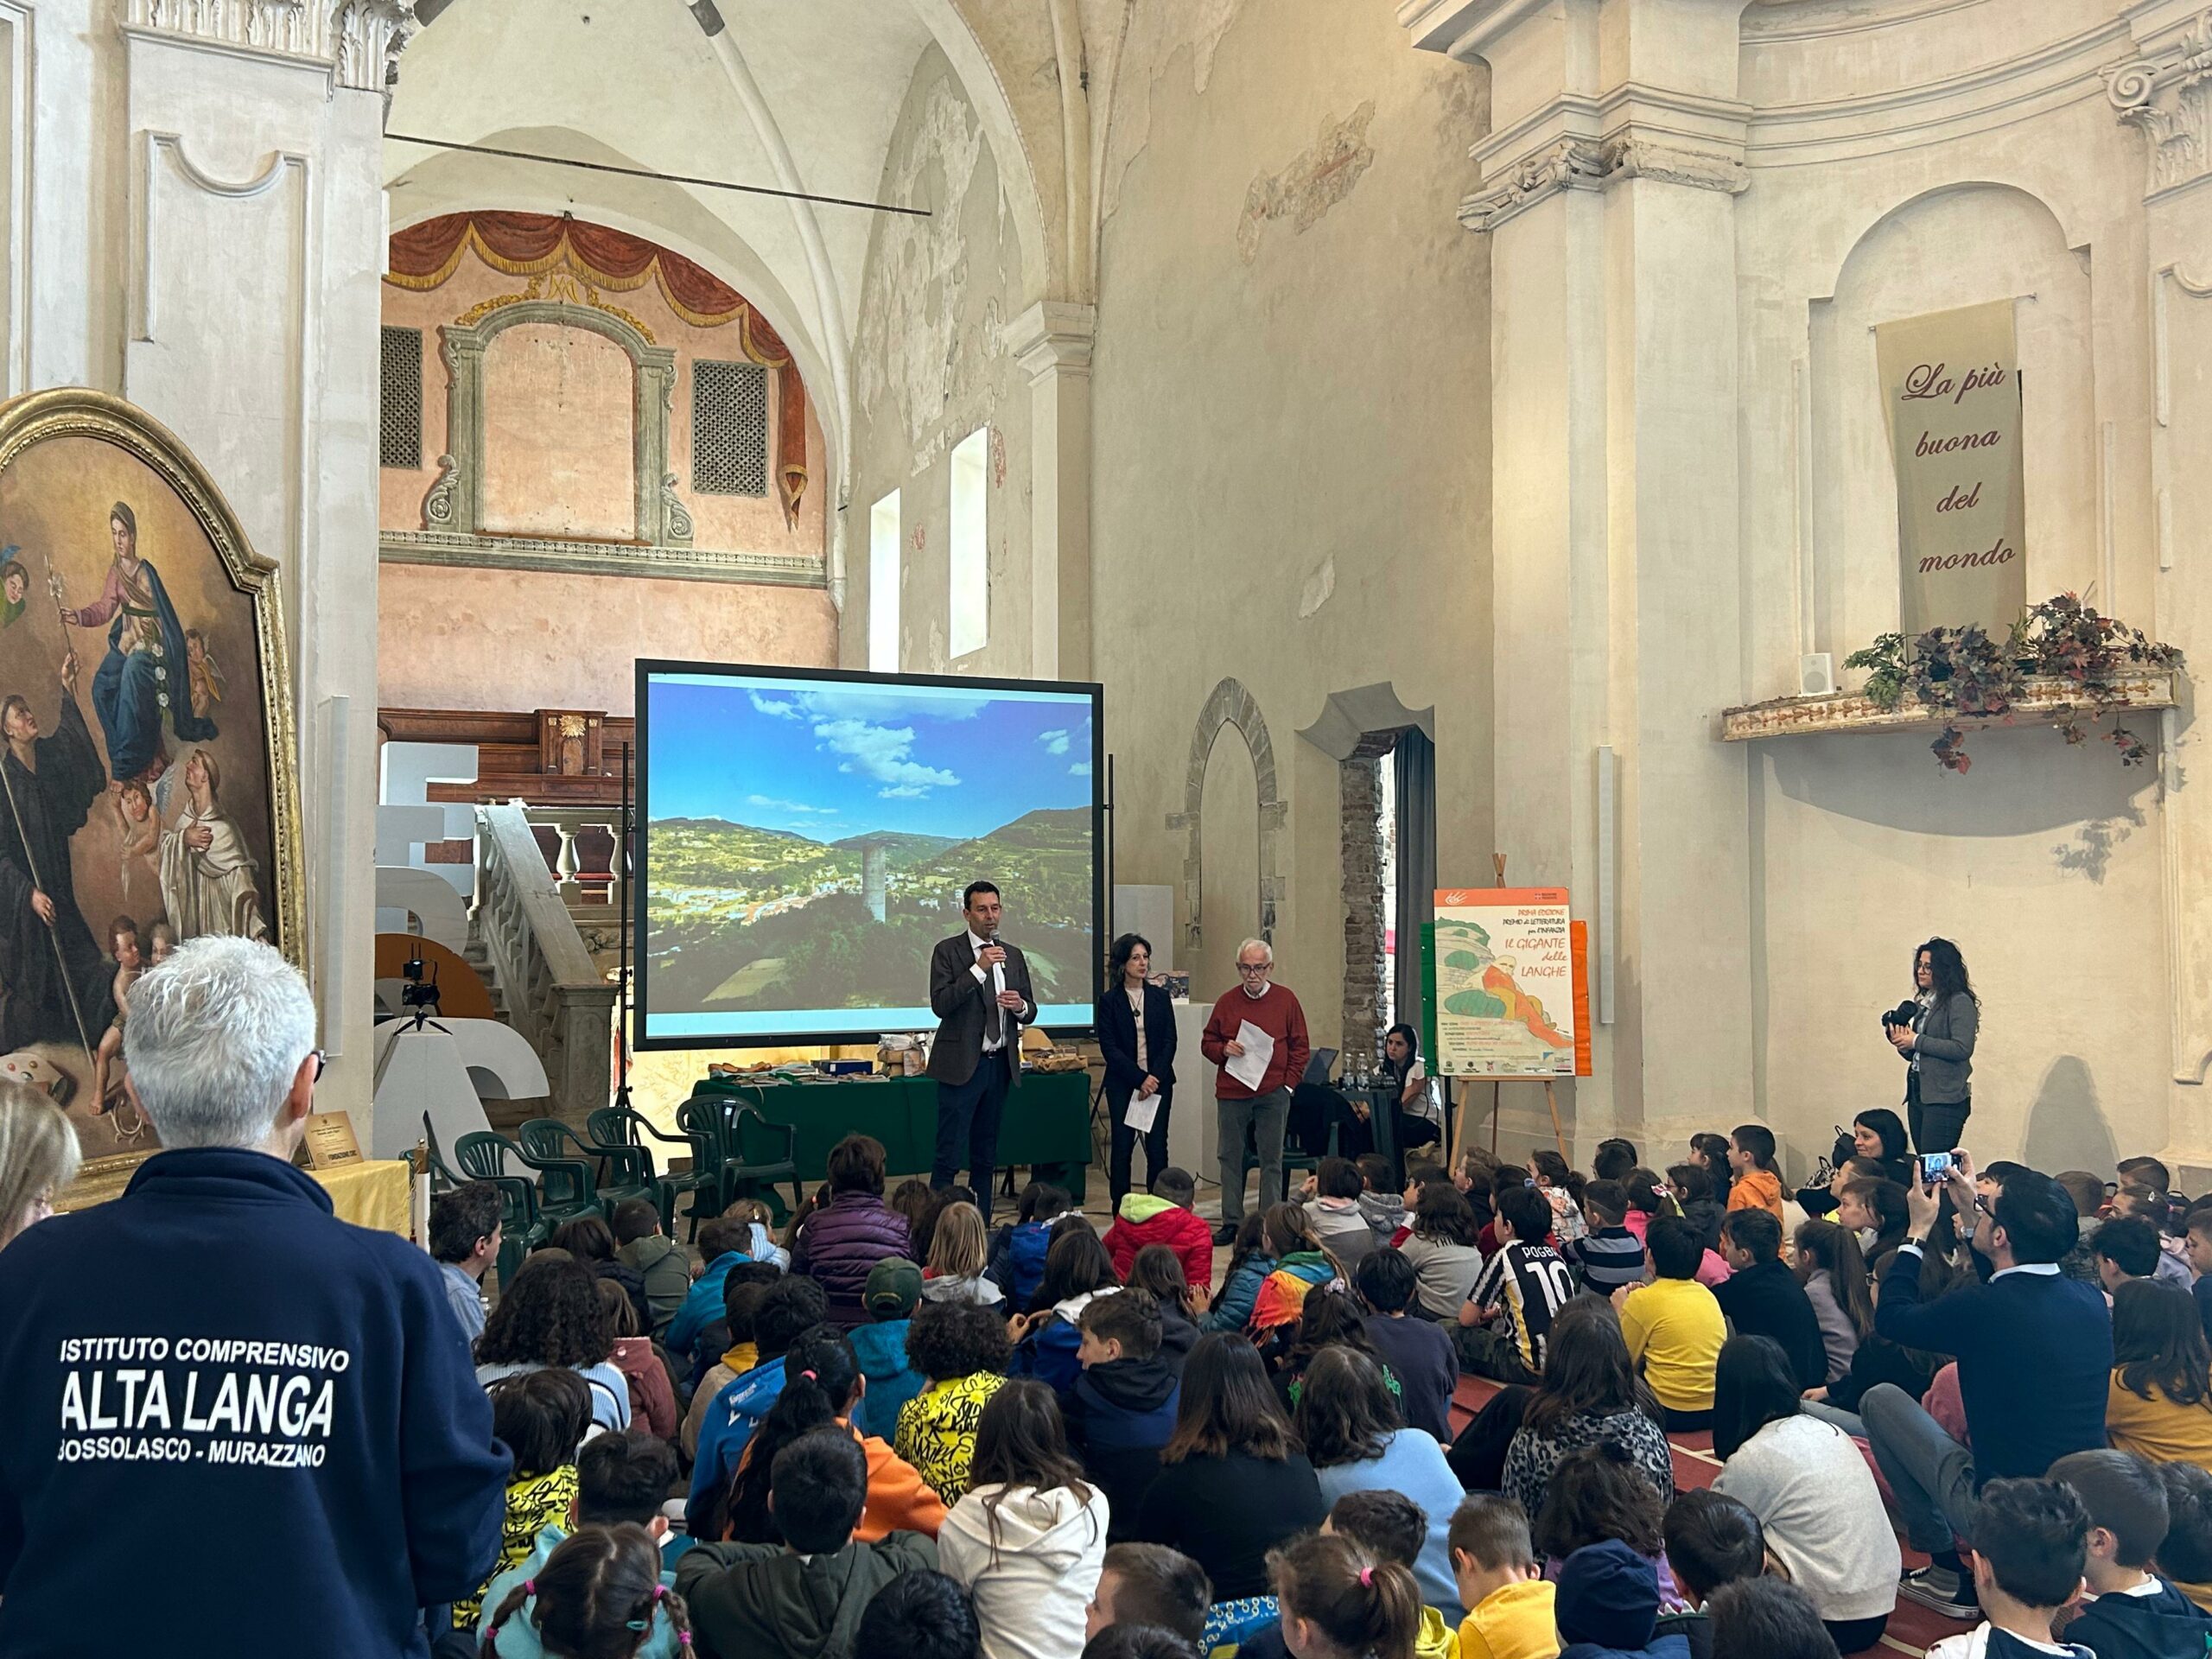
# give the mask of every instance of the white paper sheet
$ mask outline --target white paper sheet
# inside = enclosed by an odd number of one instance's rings
[[[1271,1062],[1275,1046],[1274,1038],[1249,1020],[1242,1021],[1235,1040],[1244,1050],[1241,1055],[1230,1058],[1224,1069],[1249,1089],[1256,1090]]]
[[[1157,1094],[1148,1096],[1139,1092],[1133,1093],[1125,1112],[1124,1123],[1136,1134],[1147,1134],[1153,1128],[1157,1116],[1160,1097]]]

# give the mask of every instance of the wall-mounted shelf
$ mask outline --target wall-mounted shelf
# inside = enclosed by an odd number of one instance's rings
[[[1841,693],[1819,696],[1779,698],[1723,711],[1719,737],[1729,742],[1842,733],[1940,731],[1948,723],[1973,731],[1994,726],[2056,724],[2070,717],[2088,718],[2096,712],[2069,680],[2053,678],[2031,680],[2024,695],[2001,716],[1960,715],[1926,707],[1909,699],[1893,709],[1884,709],[1863,695]],[[2107,708],[2154,711],[2177,706],[2176,671],[2168,670],[2121,678]]]

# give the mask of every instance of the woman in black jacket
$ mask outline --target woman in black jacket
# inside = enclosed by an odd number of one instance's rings
[[[1096,1030],[1104,1060],[1104,1086],[1110,1118],[1109,1197],[1116,1211],[1129,1189],[1133,1147],[1139,1132],[1125,1122],[1135,1096],[1155,1103],[1150,1128],[1144,1130],[1147,1185],[1168,1162],[1168,1122],[1174,1079],[1173,1063],[1178,1038],[1173,1005],[1164,988],[1149,983],[1150,959],[1148,941],[1131,932],[1116,938],[1112,949],[1108,985],[1099,1001]]]

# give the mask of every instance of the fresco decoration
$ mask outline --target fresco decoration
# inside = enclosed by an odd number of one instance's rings
[[[532,280],[530,292],[508,297],[515,301],[540,298],[539,282],[551,273],[568,271],[594,289],[626,292],[653,283],[675,314],[695,327],[716,328],[734,324],[741,352],[747,359],[777,372],[779,417],[772,440],[778,493],[787,525],[795,526],[807,484],[805,392],[794,358],[772,327],[746,299],[703,267],[639,237],[568,217],[514,212],[474,212],[445,215],[396,232],[390,238],[386,283],[418,292],[436,289],[451,278],[465,253],[471,252],[497,271]],[[594,293],[588,301],[630,321],[652,342],[652,334],[617,307],[603,304]]]
[[[66,388],[0,404],[0,1073],[40,1089],[71,1117],[87,1161],[72,1204],[117,1192],[156,1136],[126,1095],[121,1045],[132,983],[183,940],[213,933],[264,938],[303,963],[303,874],[291,703],[275,564],[253,555],[219,489],[172,435],[132,405],[96,392]]]

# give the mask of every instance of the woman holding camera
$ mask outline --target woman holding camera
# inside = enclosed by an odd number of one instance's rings
[[[1979,1003],[1957,945],[1937,937],[1919,946],[1914,958],[1915,998],[1884,1017],[1885,1034],[1909,1067],[1904,1103],[1914,1147],[1918,1152],[1950,1151],[1957,1146],[1971,1109],[1970,1078],[1979,1020]]]

